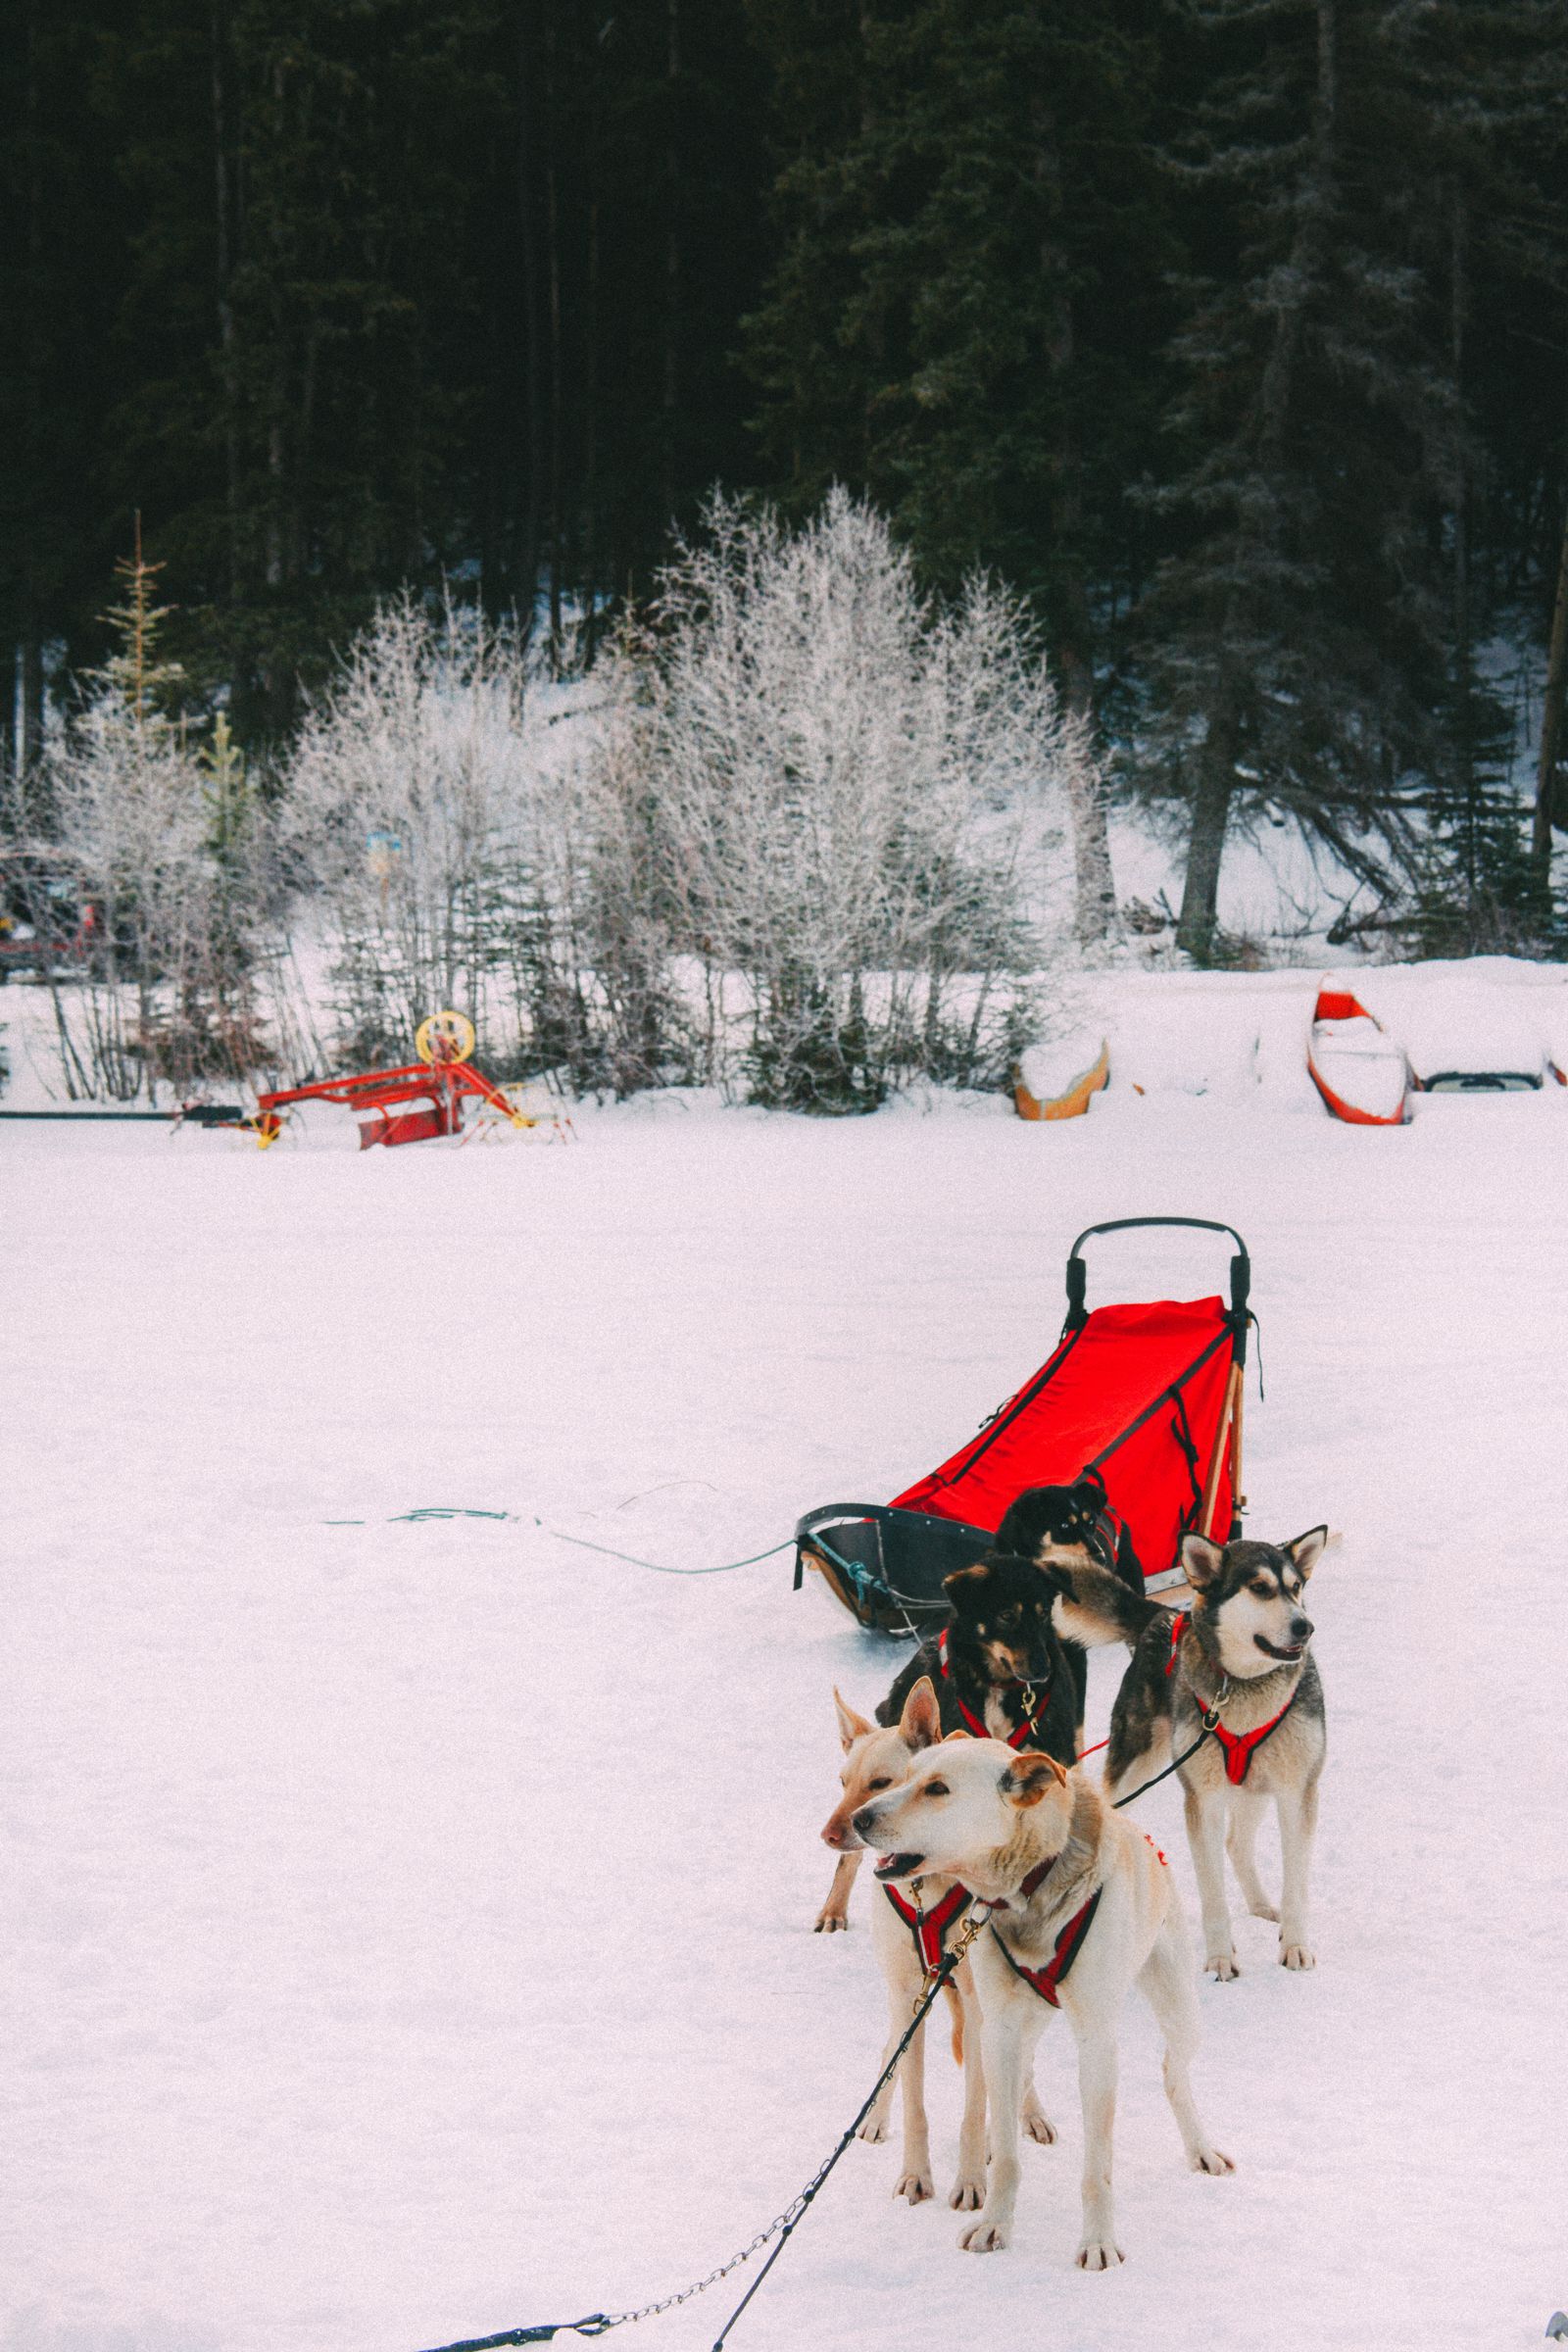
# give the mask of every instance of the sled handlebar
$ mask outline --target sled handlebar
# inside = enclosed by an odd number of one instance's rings
[[[1230,1262],[1230,1315],[1234,1332],[1236,1362],[1245,1360],[1250,1279],[1250,1258],[1244,1241],[1233,1226],[1212,1220],[1178,1216],[1144,1216],[1113,1220],[1092,1226],[1077,1237],[1067,1257],[1065,1272],[1068,1310],[1064,1328],[1069,1332],[1079,1330],[1087,1320],[1087,1267],[1081,1253],[1084,1243],[1094,1236],[1127,1230],[1154,1227],[1193,1229],[1226,1235],[1237,1245]]]

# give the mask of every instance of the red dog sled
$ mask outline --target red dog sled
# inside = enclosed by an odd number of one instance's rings
[[[1250,1314],[1250,1260],[1241,1237],[1228,1225],[1193,1217],[1123,1218],[1089,1228],[1075,1241],[1066,1263],[1067,1313],[1059,1344],[1050,1358],[960,1450],[886,1504],[835,1504],[806,1513],[796,1527],[796,1590],[809,1566],[861,1624],[893,1634],[924,1633],[947,1615],[941,1580],[987,1550],[1011,1501],[1027,1488],[1095,1482],[1103,1494],[1100,1535],[1108,1565],[1125,1527],[1150,1591],[1180,1580],[1180,1540],[1194,1531],[1227,1540],[1241,1532],[1242,1396]],[[1087,1308],[1083,1244],[1093,1236],[1152,1226],[1193,1228],[1229,1236],[1237,1248],[1230,1264],[1230,1296]]]

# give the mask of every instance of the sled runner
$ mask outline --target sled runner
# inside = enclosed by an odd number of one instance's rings
[[[1066,1262],[1067,1314],[1056,1350],[960,1450],[886,1504],[841,1503],[807,1512],[796,1525],[796,1586],[810,1567],[862,1625],[887,1633],[926,1633],[948,1614],[942,1580],[987,1551],[1009,1504],[1027,1488],[1094,1480],[1104,1493],[1100,1537],[1106,1566],[1114,1566],[1119,1529],[1126,1528],[1150,1592],[1180,1581],[1180,1539],[1194,1531],[1227,1540],[1241,1532],[1240,1457],[1250,1269],[1247,1246],[1230,1226],[1193,1217],[1118,1219],[1089,1228],[1075,1241]],[[1195,1228],[1231,1237],[1230,1297],[1088,1307],[1083,1245],[1095,1236],[1145,1227]]]

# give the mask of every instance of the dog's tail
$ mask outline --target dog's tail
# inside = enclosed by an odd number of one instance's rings
[[[951,2045],[955,2063],[961,2068],[964,2062],[964,2026],[962,2002],[955,1984],[950,1981],[944,1988],[952,2014]]]
[[[1134,1648],[1146,1629],[1164,1613],[1161,1604],[1130,1589],[1120,1578],[1098,1566],[1085,1563],[1067,1564],[1052,1561],[1048,1571],[1059,1591],[1053,1609],[1053,1620],[1058,1634],[1088,1649],[1121,1642]]]

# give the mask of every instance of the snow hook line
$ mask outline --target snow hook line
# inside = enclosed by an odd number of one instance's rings
[[[552,2340],[556,2335],[575,2333],[590,2337],[668,2311],[705,2292],[771,2243],[772,2249],[715,2339],[711,2352],[722,2352],[729,2336],[809,2207],[880,2097],[943,1988],[947,1985],[990,1917],[992,1905],[980,1905],[972,1909],[911,2016],[910,2022],[860,2108],[810,2180],[749,2244],[704,2278],[661,2299],[630,2310],[612,2313],[597,2312],[577,2321],[522,2327],[435,2348],[433,2352],[503,2352],[503,2348]]]
[[[792,1536],[757,1554],[729,1562],[697,1567],[682,1567],[657,1563],[554,1528],[535,1516],[526,1521],[554,1540],[620,1560],[651,1572],[679,1577],[697,1577],[736,1571],[773,1557],[793,1547],[795,1540]],[[403,1513],[391,1515],[383,1524],[416,1523],[468,1519],[516,1524],[525,1523],[526,1514],[462,1506],[420,1506]],[[372,1523],[359,1518],[323,1520],[320,1524],[336,1527],[361,1527]]]

